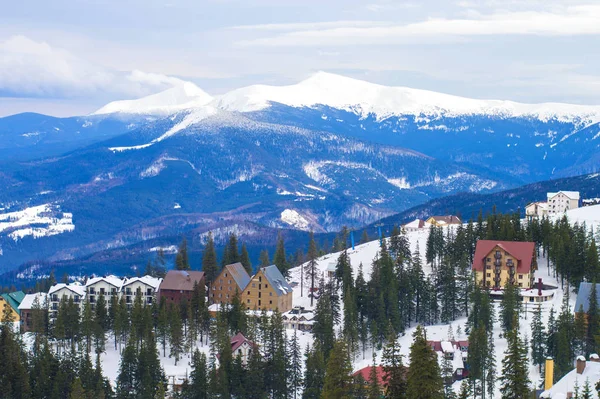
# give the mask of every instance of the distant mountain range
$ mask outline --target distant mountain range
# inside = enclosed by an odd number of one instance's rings
[[[504,101],[474,100],[414,89],[382,86],[326,73],[319,73],[296,85],[279,87],[249,86],[214,98],[189,82],[143,99],[112,102],[88,117],[56,118],[29,113],[0,119],[0,188],[0,242],[0,271],[14,269],[25,262],[72,262],[90,258],[96,266],[101,262],[97,254],[120,253],[125,260],[124,247],[148,255],[156,245],[173,245],[185,234],[200,249],[208,231],[238,231],[250,246],[268,245],[263,237],[275,237],[278,229],[285,229],[292,240],[304,240],[309,229],[324,234],[337,231],[344,225],[357,228],[438,198],[459,193],[465,197],[488,194],[533,182],[596,171],[599,163],[600,107],[553,104],[530,105]],[[135,256],[122,265],[138,266],[142,256]],[[110,264],[116,267],[119,257],[110,256]]]

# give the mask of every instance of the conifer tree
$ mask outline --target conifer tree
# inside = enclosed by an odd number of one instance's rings
[[[249,275],[252,275],[252,265],[246,245],[244,243],[241,250],[240,261]]]
[[[585,384],[584,384],[581,396],[581,399],[592,399],[593,397],[592,389],[590,383],[589,378],[586,378]]]
[[[384,383],[386,395],[386,399],[405,399],[407,393],[406,370],[402,360],[402,355],[400,352],[400,346],[397,342],[396,335],[391,335],[385,347],[384,347],[382,360],[384,375]]]
[[[238,240],[236,234],[232,232],[229,237],[229,240],[224,250],[223,265],[224,266],[228,264],[232,264],[240,261],[240,258],[238,246]]]
[[[378,378],[377,373],[377,368],[375,362],[375,356],[373,360],[373,365],[371,366],[369,376],[369,380],[368,399],[381,399],[381,389]]]
[[[79,378],[76,378],[71,387],[70,399],[80,399],[86,397],[86,393]]]
[[[187,241],[185,237],[184,237],[178,249],[175,260],[175,266],[177,270],[190,270],[189,260],[188,255]]]
[[[528,364],[526,344],[520,339],[518,331],[518,323],[517,318],[515,315],[514,328],[506,332],[508,348],[502,361],[502,375],[500,378],[501,384],[500,391],[502,395],[502,399],[516,399],[528,397],[530,393],[528,371]]]
[[[586,342],[586,352],[588,354],[597,352],[597,347],[598,349],[596,338],[600,332],[600,312],[598,307],[597,292],[597,287],[594,279],[592,285],[588,301],[587,321]]]
[[[81,324],[81,330],[84,340],[85,348],[85,352],[89,354],[90,348],[91,350],[92,337],[94,333],[94,320],[92,311],[90,303],[87,301],[85,301],[83,309]]]
[[[259,257],[259,267],[266,267],[271,265],[270,259],[269,255],[268,250],[265,249],[261,251]]]
[[[326,368],[323,353],[317,345],[312,351],[308,346],[305,352],[305,373],[303,381],[304,381],[302,399],[318,399],[321,397],[321,393],[323,389]]]
[[[135,399],[136,395],[137,381],[136,382],[137,364],[137,354],[134,346],[131,341],[125,348],[121,358],[119,374],[117,378],[117,390],[116,388],[117,399]]]
[[[351,379],[352,365],[348,353],[348,349],[344,341],[339,340],[335,342],[334,346],[328,359],[324,382],[323,390],[321,396],[322,399],[340,399],[347,398],[351,395],[352,389],[352,377]]]
[[[194,352],[192,359],[192,370],[190,374],[191,383],[187,399],[209,399],[208,392],[208,372],[206,355],[199,352],[197,348]]]
[[[290,365],[288,375],[288,386],[290,387],[291,395],[293,399],[297,398],[299,390],[301,389],[303,383],[302,372],[302,355],[300,347],[296,330],[295,329],[291,340],[289,341],[288,356]]]
[[[310,289],[311,307],[313,306],[313,302],[315,294],[315,283],[317,275],[317,259],[318,255],[316,243],[314,239],[314,235],[312,231],[310,232],[309,247],[307,255],[308,259],[307,268],[307,276],[310,281]]]
[[[369,242],[370,238],[369,238],[367,230],[366,229],[362,231],[361,237],[359,243],[360,244],[364,244],[368,242]]]
[[[218,275],[219,272],[217,262],[217,258],[212,232],[209,232],[207,241],[204,249],[202,261],[202,270],[204,271],[206,280],[208,285],[210,285]]]
[[[184,351],[184,340],[182,328],[182,323],[180,313],[176,310],[171,310],[170,314],[169,329],[170,353],[169,357],[175,357],[175,365],[177,365],[181,355]]]
[[[264,387],[264,367],[261,354],[259,350],[252,350],[249,355],[248,366],[248,372],[246,380],[246,398],[251,399],[267,399],[267,393]]]
[[[533,364],[537,365],[540,373],[542,366],[545,362],[546,356],[546,339],[545,328],[542,319],[541,304],[538,305],[533,315],[531,325],[531,351]]]
[[[283,237],[280,233],[278,236],[275,255],[274,254],[273,262],[278,268],[282,274],[286,277],[288,277],[288,273],[289,265],[287,261]]]
[[[427,343],[423,327],[418,325],[413,335],[413,342],[410,349],[410,363],[407,375],[407,399],[443,399],[444,395],[442,378],[441,378],[437,355]]]
[[[518,319],[515,317],[519,314],[520,310],[520,306],[521,302],[519,298],[519,289],[515,284],[508,283],[504,289],[503,296],[500,306],[500,317],[502,325],[503,330],[505,333],[510,330],[514,328],[514,321]]]

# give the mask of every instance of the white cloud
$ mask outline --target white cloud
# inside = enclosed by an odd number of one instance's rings
[[[183,81],[179,79],[159,74],[148,73],[137,70],[130,72],[115,71],[87,61],[63,49],[54,47],[45,42],[39,42],[22,35],[12,36],[5,40],[0,40],[0,96],[24,98],[31,97],[66,98],[89,97],[138,97],[165,89]]]
[[[390,22],[378,21],[360,21],[362,20],[354,21],[350,20],[348,21],[337,21],[315,22],[282,23],[247,25],[242,25],[230,27],[229,29],[238,30],[267,31],[286,31],[309,30],[321,30],[341,28],[346,28],[355,27],[357,28],[368,27],[384,26],[392,24]]]
[[[291,31],[280,35],[238,42],[238,44],[256,46],[303,46],[388,44],[403,43],[418,41],[438,41],[461,40],[465,37],[476,36],[510,35],[559,36],[588,35],[600,35],[600,5],[582,5],[569,7],[559,11],[525,11],[521,12],[499,11],[491,14],[469,13],[469,17],[458,19],[432,18],[424,21],[401,25],[379,26],[338,26],[334,28],[317,30],[313,29]]]

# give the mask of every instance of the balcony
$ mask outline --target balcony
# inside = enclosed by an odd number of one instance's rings
[[[502,255],[501,252],[497,251],[494,256],[496,260],[497,259],[501,259]]]
[[[496,259],[494,262],[494,264],[496,267],[500,267],[502,264],[500,259]]]

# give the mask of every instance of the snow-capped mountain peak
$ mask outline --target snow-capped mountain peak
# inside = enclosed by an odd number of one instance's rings
[[[600,121],[600,106],[585,106],[555,103],[533,104],[525,104],[509,101],[472,99],[441,93],[404,87],[391,87],[325,72],[317,72],[307,79],[297,84],[285,86],[254,85],[232,91],[214,100],[217,107],[231,111],[248,112],[262,110],[269,107],[272,102],[295,107],[311,107],[317,105],[322,105],[345,110],[364,116],[374,114],[379,119],[397,115],[443,115],[448,116],[471,115],[493,115],[513,117],[529,116],[545,120],[554,118],[566,121],[581,120],[589,123]]]
[[[209,103],[214,99],[210,95],[191,82],[183,82],[183,83],[161,92],[138,99],[134,100],[124,100],[111,102],[93,113],[93,115],[98,115],[118,113],[125,114],[133,114],[166,115],[188,109],[199,108]]]

